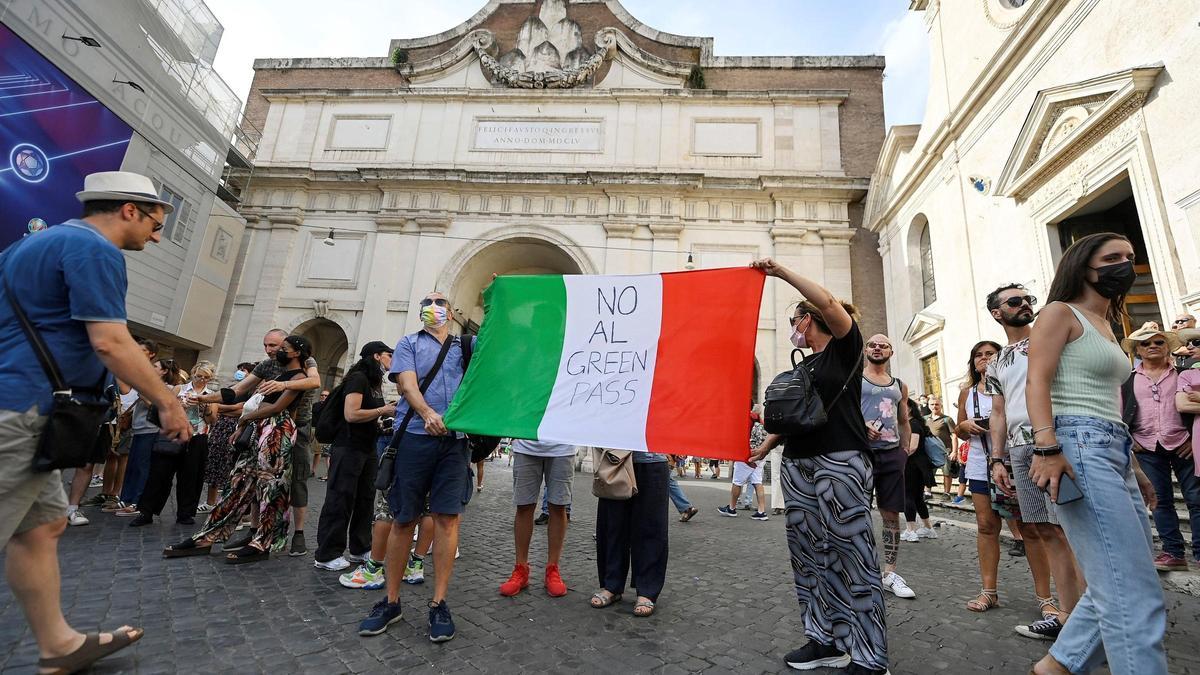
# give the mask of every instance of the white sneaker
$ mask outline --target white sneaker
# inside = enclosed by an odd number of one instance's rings
[[[361,564],[366,562],[367,556],[360,556],[350,553],[346,553],[343,557],[348,561],[353,564]]]
[[[934,539],[938,538],[937,532],[932,528],[923,527],[918,529],[915,533],[918,538],[923,538]]]
[[[67,521],[70,526],[84,526],[89,524],[91,521],[78,510],[68,512],[67,517]]]
[[[882,578],[882,584],[885,589],[891,591],[897,598],[915,598],[915,592],[909,587],[901,576],[893,572],[885,574]]]
[[[344,557],[339,557],[326,562],[314,561],[314,567],[320,569],[332,571],[342,571],[352,566]]]
[[[902,532],[900,537],[902,541],[909,542],[914,542],[914,543],[919,541],[918,535],[916,530],[906,530]]]
[[[97,475],[93,474],[92,478],[90,480],[89,484],[89,488],[95,488],[103,486],[103,479],[102,475]]]

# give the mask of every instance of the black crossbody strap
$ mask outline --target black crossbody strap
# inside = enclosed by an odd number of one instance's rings
[[[861,367],[864,355],[860,352],[859,356],[846,379],[841,386],[837,394],[831,402],[824,406],[825,413],[829,412],[845,392],[849,384],[854,378],[856,374],[861,374]],[[801,364],[805,364],[806,360],[802,351],[798,349],[794,349],[791,354],[791,359],[794,369]],[[816,382],[815,373],[810,370],[810,378],[816,392]],[[796,355],[799,354],[801,358],[800,364],[796,364]]]
[[[12,310],[28,340],[34,353],[51,384],[54,393],[70,393],[70,389],[64,379],[56,361],[34,325],[20,305],[8,282],[7,266],[3,273],[3,281],[5,293]],[[9,256],[21,243],[9,248],[4,257],[6,262]]]
[[[423,379],[420,385],[419,390],[422,395],[426,392],[432,381],[440,369],[445,360],[451,345],[456,338],[453,336],[448,336],[442,344],[439,354],[433,366]],[[409,409],[399,427],[395,427],[398,433],[394,435],[394,439],[399,437],[406,430],[414,415],[415,411],[410,403]],[[397,441],[393,440],[393,444]]]

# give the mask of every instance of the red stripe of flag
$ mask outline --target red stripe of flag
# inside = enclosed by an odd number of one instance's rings
[[[712,458],[745,460],[749,453],[749,409],[751,405],[755,341],[765,274],[748,267],[662,274],[662,321],[646,430],[647,449],[653,452],[704,456]]]

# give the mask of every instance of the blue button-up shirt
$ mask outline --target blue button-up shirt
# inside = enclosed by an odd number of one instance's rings
[[[422,330],[416,333],[404,336],[395,346],[389,379],[397,382],[399,373],[414,372],[419,385],[435,363],[443,344],[427,331]],[[425,402],[438,413],[444,415],[461,383],[465,370],[460,338],[451,335],[453,342],[441,367],[424,393]],[[407,433],[427,435],[423,419],[415,413],[406,429]],[[396,419],[401,422],[411,406],[402,397],[397,404]]]

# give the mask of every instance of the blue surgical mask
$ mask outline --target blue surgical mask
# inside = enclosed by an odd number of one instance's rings
[[[233,377],[235,381],[239,382],[244,380],[246,376],[245,372],[241,370],[236,370]]]

